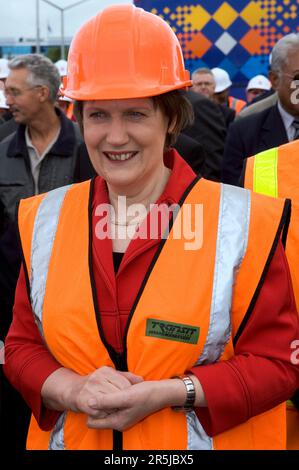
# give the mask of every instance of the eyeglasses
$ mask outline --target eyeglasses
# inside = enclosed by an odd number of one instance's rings
[[[197,87],[204,86],[208,87],[210,86],[214,86],[214,83],[212,82],[193,82],[193,86]]]
[[[12,96],[13,98],[17,98],[24,94],[27,91],[32,90],[39,87],[42,87],[42,85],[34,85],[36,86],[29,87],[22,90],[15,88],[6,88],[4,89],[4,93],[5,97]]]
[[[285,73],[287,72],[282,72],[282,74],[292,79],[292,81],[294,81],[298,82],[299,85],[299,73],[294,74],[296,75]]]

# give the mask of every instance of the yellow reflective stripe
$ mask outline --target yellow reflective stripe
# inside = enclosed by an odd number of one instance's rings
[[[253,184],[253,188],[254,192],[260,193],[274,197],[278,197],[277,167],[278,155],[278,148],[273,148],[260,153],[255,156],[254,167]]]
[[[292,409],[296,409],[292,401],[291,400],[287,400],[286,405],[287,403],[287,408],[289,409],[294,408]]]

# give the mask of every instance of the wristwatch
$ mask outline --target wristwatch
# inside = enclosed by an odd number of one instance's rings
[[[194,383],[190,377],[190,376],[186,375],[182,375],[180,376],[176,376],[171,378],[177,378],[183,381],[186,388],[186,400],[183,406],[173,406],[172,409],[176,411],[190,411],[193,409],[195,401],[196,396]]]

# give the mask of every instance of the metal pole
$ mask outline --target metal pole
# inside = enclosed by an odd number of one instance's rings
[[[61,59],[65,59],[65,55],[64,36],[64,11],[71,8],[90,0],[81,0],[68,6],[64,8],[60,7],[54,3],[50,0],[42,0],[46,3],[59,10],[60,10],[61,14]],[[39,0],[36,0],[37,18],[37,49],[40,50],[39,28]]]
[[[36,52],[39,53],[40,53],[40,24],[39,7],[39,0],[36,0]]]
[[[64,37],[64,11],[65,10],[61,9],[61,59],[65,60],[65,54]]]

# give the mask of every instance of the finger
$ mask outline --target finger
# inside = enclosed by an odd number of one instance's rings
[[[102,380],[106,384],[111,387],[112,386],[116,389],[123,389],[129,387],[131,384],[130,380],[126,376],[123,372],[119,371],[115,371],[117,370],[110,368],[105,369],[105,374]]]
[[[114,409],[102,410],[97,410],[95,409],[90,413],[87,415],[92,419],[100,419],[105,418],[110,415],[119,411],[117,408],[112,408]]]
[[[96,429],[116,429],[119,424],[118,414],[117,412],[114,414],[110,414],[108,415],[104,418],[100,418],[96,419],[92,417],[89,417],[87,421],[87,425],[89,428]]]
[[[132,373],[130,372],[121,372],[123,371],[119,372],[128,379],[132,385],[139,383],[144,381],[143,377]]]
[[[93,410],[88,414],[89,419],[97,420],[98,419],[103,419],[107,417],[110,413],[106,411],[100,410],[95,410],[97,409]]]
[[[100,410],[108,411],[115,408],[120,409],[127,407],[128,403],[128,399],[126,389],[122,389],[117,391],[113,393],[108,393],[96,395],[91,398],[87,401],[87,404],[90,408]]]

